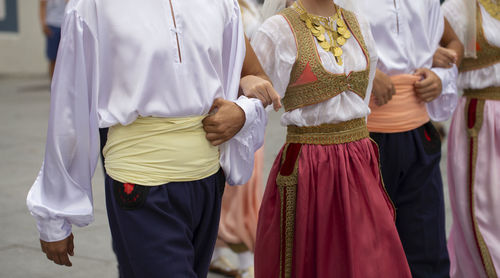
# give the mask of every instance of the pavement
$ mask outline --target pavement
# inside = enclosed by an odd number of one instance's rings
[[[58,266],[48,260],[41,251],[35,222],[26,208],[26,195],[37,175],[43,159],[50,100],[49,81],[46,76],[0,76],[0,118],[3,122],[0,126],[0,262],[0,278],[45,278],[70,277],[74,278],[103,277],[118,277],[115,258],[111,248],[111,239],[106,216],[102,168],[98,165],[93,181],[93,189],[95,212],[95,222],[87,227],[74,229],[75,241],[75,256],[71,258],[74,265],[70,268]],[[270,168],[284,140],[285,129],[279,125],[279,113],[271,112],[268,127],[266,132],[264,173],[266,178]],[[443,177],[446,189],[447,232],[451,223],[451,215],[448,198],[445,165],[442,160]],[[209,274],[208,278],[217,278],[222,276]],[[444,145],[443,158],[446,154],[446,149]],[[234,256],[229,257],[234,260]]]

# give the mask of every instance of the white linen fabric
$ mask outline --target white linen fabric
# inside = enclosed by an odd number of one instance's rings
[[[302,126],[315,126],[327,123],[337,123],[367,116],[370,112],[368,105],[372,88],[372,84],[377,63],[377,55],[374,43],[368,23],[358,17],[363,35],[370,54],[370,80],[365,99],[361,99],[355,92],[346,91],[326,101],[287,112],[282,115],[281,122],[283,126],[291,125]],[[297,48],[294,36],[288,23],[284,17],[278,14],[273,16],[266,20],[254,36],[251,43],[265,71],[272,81],[275,89],[283,97],[289,82],[291,72],[297,56]],[[344,64],[339,66],[336,61],[334,55],[320,47],[316,40],[316,45],[322,64],[327,71],[337,74],[363,70],[367,67],[367,61],[361,47],[354,38],[350,38],[342,48],[344,53],[342,57]]]
[[[379,59],[377,68],[390,76],[402,74],[413,74],[418,68],[429,68],[440,77],[443,89],[441,95],[433,101],[427,104],[427,109],[431,119],[437,121],[444,121],[451,116],[457,104],[457,98],[456,80],[458,73],[456,66],[450,69],[432,68],[432,59],[442,37],[444,29],[444,18],[441,11],[439,0],[360,0],[358,7],[361,13],[370,23],[372,32],[376,43]]]
[[[173,0],[151,1],[119,0],[72,0],[67,7],[55,73],[52,85],[51,107],[44,163],[37,178],[28,195],[27,205],[37,220],[41,240],[54,241],[63,239],[71,233],[71,225],[84,226],[93,221],[93,213],[91,181],[99,155],[99,141],[98,128],[130,124],[138,117],[182,117],[207,115],[215,98],[222,98],[234,101],[245,111],[246,121],[242,129],[234,138],[220,146],[220,162],[229,184],[244,184],[252,174],[254,153],[262,144],[267,117],[261,101],[238,96],[240,75],[245,53],[245,41],[238,3],[234,0],[207,1],[203,0]]]
[[[485,68],[459,73],[458,86],[461,89],[480,89],[495,86],[500,86],[500,62],[491,66]],[[443,12],[450,24],[461,41],[465,42],[465,35],[467,27],[465,22],[463,20],[463,15],[467,13],[467,8],[462,0],[447,0],[442,7]],[[480,8],[483,22],[483,28],[486,40],[492,45],[500,47],[500,36],[497,31],[500,30],[500,21],[493,18],[480,4]]]

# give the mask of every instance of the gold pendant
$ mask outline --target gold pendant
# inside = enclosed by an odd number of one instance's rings
[[[342,35],[346,34],[347,30],[345,27],[340,27],[340,25],[337,31],[337,32]]]
[[[340,47],[336,46],[338,47],[334,47],[334,56],[339,57],[343,54],[343,51]]]
[[[343,61],[341,57],[336,57],[337,65],[338,63],[341,67],[343,65]]]
[[[343,37],[338,37],[336,40],[339,45],[342,46],[346,43],[346,39]]]
[[[321,35],[316,36],[317,40],[321,42],[324,42],[325,40],[325,36],[323,34],[319,34]]]
[[[345,31],[347,32],[341,35],[346,39],[349,39],[351,37],[351,33],[349,31]]]
[[[321,41],[323,42],[319,42],[320,47],[322,47],[325,51],[329,51],[329,50],[331,46],[331,44],[330,43],[326,41]]]

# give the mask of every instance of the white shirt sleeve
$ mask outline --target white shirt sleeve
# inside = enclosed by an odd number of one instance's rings
[[[30,212],[36,218],[41,240],[52,242],[64,239],[71,233],[71,225],[84,226],[93,221],[93,211],[91,181],[97,162],[99,150],[98,123],[96,108],[94,68],[96,64],[95,40],[87,26],[79,16],[74,11],[67,14],[62,28],[63,35],[58,54],[57,63],[51,90],[51,106],[44,162],[37,178],[28,194],[27,203]]]
[[[456,107],[458,101],[457,88],[456,84],[458,76],[458,71],[456,65],[449,69],[441,68],[430,68],[442,81],[442,91],[440,96],[434,100],[426,104],[427,110],[430,118],[434,121],[444,121],[451,117]],[[444,31],[444,17],[440,7],[440,3],[436,0],[432,0],[430,5],[429,18],[427,33],[430,37],[429,38],[431,45],[435,46],[434,50],[438,47]]]
[[[231,21],[226,27],[224,35],[223,59],[226,75],[224,88],[228,100],[232,100],[244,110],[246,119],[244,126],[232,139],[220,146],[221,155],[220,160],[221,165],[225,173],[227,183],[231,185],[241,185],[246,183],[252,175],[254,163],[254,153],[263,145],[264,139],[265,127],[267,123],[267,115],[260,100],[256,99],[250,99],[244,96],[238,98],[239,84],[241,77],[241,71],[245,55],[245,43],[243,26],[237,2],[235,0],[235,10]]]

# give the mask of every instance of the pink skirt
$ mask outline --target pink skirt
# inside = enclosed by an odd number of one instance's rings
[[[316,145],[289,143],[284,146],[274,163],[268,181],[259,215],[255,253],[255,277],[264,278],[291,277],[337,277],[348,278],[411,277],[409,267],[394,222],[394,208],[386,193],[382,183],[379,168],[378,148],[374,142],[367,138],[350,143],[334,145]],[[278,176],[290,174],[295,165],[297,184],[292,188],[280,189],[276,181]],[[294,210],[285,209],[288,196],[294,195]],[[287,159],[281,159],[285,152]]]
[[[466,97],[462,97],[454,114],[448,138],[448,181],[453,221],[448,242],[448,246],[450,258],[450,276],[456,278],[468,278],[495,277],[500,274],[500,131],[500,101],[488,100],[484,101],[472,100],[468,102]]]

